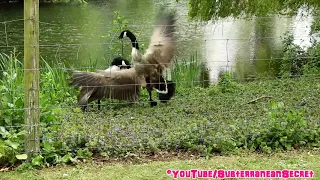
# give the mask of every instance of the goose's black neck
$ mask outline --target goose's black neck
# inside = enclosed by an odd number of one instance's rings
[[[132,41],[131,39],[132,45],[132,47],[137,48],[135,49],[139,50],[139,46],[137,40]]]
[[[127,37],[131,40],[132,46],[133,47],[139,50],[139,47],[138,42],[135,36],[131,31],[127,30],[128,31],[125,31]]]

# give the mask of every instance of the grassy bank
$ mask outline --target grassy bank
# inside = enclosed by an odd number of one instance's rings
[[[9,54],[0,53],[0,95],[1,99],[0,108],[0,166],[11,166],[21,162],[16,156],[24,152],[23,146],[24,124],[24,115],[23,66],[18,53],[14,51]],[[69,76],[72,71],[73,67],[68,67],[62,63],[58,63],[60,67],[52,67],[42,58],[40,64],[40,102],[41,112],[40,116],[41,126],[41,130],[43,134],[42,148],[47,149],[58,157],[66,157],[65,161],[69,161],[69,151],[61,147],[62,141],[54,141],[57,137],[47,133],[60,131],[64,123],[58,120],[62,117],[58,115],[72,112],[69,116],[73,116],[73,107],[76,107],[78,90],[70,86],[68,82]],[[175,61],[175,66],[174,73],[172,78],[176,81],[183,79],[189,82],[194,81],[199,82],[200,68],[201,64],[192,57],[188,60],[183,60]],[[89,71],[93,71],[97,69],[102,69],[105,67],[95,67],[96,62],[91,62],[86,69],[81,68],[78,70]],[[147,92],[143,90],[142,97],[144,102],[147,97]],[[107,105],[112,102],[107,100],[103,103],[108,107],[114,107]],[[56,154],[55,148],[63,150]],[[57,163],[57,159],[54,158],[49,161]],[[178,85],[178,87],[185,88],[185,84]],[[76,151],[84,146],[81,145],[74,150]],[[49,142],[45,141],[47,137],[51,140]],[[190,62],[187,64],[180,62]],[[38,160],[42,161],[42,157]],[[44,164],[40,162],[40,165]]]
[[[301,169],[314,171],[314,179],[319,179],[320,169],[318,163],[320,161],[319,150],[315,151],[291,151],[283,153],[276,153],[272,155],[268,155],[247,153],[229,156],[216,156],[209,160],[188,157],[188,160],[183,160],[176,158],[172,158],[166,161],[160,161],[145,163],[134,164],[112,163],[86,163],[75,166],[61,166],[54,168],[49,168],[38,170],[19,172],[13,172],[1,173],[0,179],[6,180],[41,179],[45,180],[62,179],[92,179],[96,180],[103,179],[129,179],[133,180],[150,179],[173,179],[173,176],[166,174],[167,169],[172,169],[176,170],[180,169],[187,170],[194,169],[205,170],[209,169],[240,170],[273,170],[294,169],[299,170]]]
[[[77,90],[69,86],[67,82],[69,72],[62,68],[51,68],[46,62],[42,60],[41,85],[41,154],[32,160],[32,166],[39,166],[66,163],[76,163],[80,160],[98,156],[104,159],[115,158],[122,158],[133,156],[152,156],[162,151],[188,151],[209,158],[213,153],[228,154],[244,150],[257,151],[269,153],[279,150],[297,149],[301,147],[319,147],[320,131],[318,123],[320,114],[319,101],[320,78],[315,75],[306,75],[295,78],[261,78],[251,82],[237,82],[228,74],[222,77],[217,85],[213,85],[207,88],[194,85],[193,81],[199,81],[199,77],[201,64],[195,62],[188,64],[177,64],[173,78],[177,81],[177,89],[176,96],[169,103],[150,108],[146,90],[142,94],[140,102],[132,105],[121,102],[104,100],[101,112],[96,111],[95,107],[89,112],[83,113],[76,106],[76,100]],[[0,147],[1,163],[5,166],[18,164],[23,161],[17,159],[17,155],[23,152],[23,125],[23,104],[22,65],[14,54],[10,56],[2,56],[2,69],[6,69],[1,80],[1,94],[2,98],[1,123],[1,143],[5,145]]]
[[[77,109],[68,109],[58,116],[60,119],[59,130],[49,132],[43,136],[49,139],[54,137],[60,141],[66,143],[65,149],[88,148],[106,157],[116,156],[125,157],[128,153],[145,154],[153,154],[163,150],[185,150],[197,152],[208,157],[215,152],[225,154],[243,149],[257,150],[269,153],[275,150],[292,149],[306,146],[318,147],[320,138],[319,119],[320,115],[319,100],[320,78],[312,76],[292,79],[262,80],[239,84],[227,79],[221,80],[219,85],[206,88],[195,87],[187,89],[177,89],[177,96],[168,104],[150,108],[146,101],[133,105],[123,105],[117,104],[109,105],[100,112],[94,111],[83,114]]]

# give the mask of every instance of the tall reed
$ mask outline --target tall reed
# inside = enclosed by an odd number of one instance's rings
[[[197,54],[197,53],[190,55],[189,59],[176,59],[174,60],[174,64],[172,70],[172,79],[175,83],[176,81],[177,87],[179,87],[186,88],[200,85],[201,83],[201,74],[203,70],[204,63],[200,60]]]

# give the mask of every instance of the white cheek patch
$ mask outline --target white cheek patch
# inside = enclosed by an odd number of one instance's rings
[[[107,72],[111,72],[120,70],[120,67],[114,65],[105,70]]]
[[[166,87],[164,91],[160,91],[157,89],[155,90],[159,93],[162,94],[167,94],[168,92],[167,83],[165,79],[164,78],[165,83],[165,87]]]
[[[122,65],[125,66],[126,66],[126,64],[123,60],[122,62]]]
[[[127,37],[127,32],[125,30],[123,37]]]

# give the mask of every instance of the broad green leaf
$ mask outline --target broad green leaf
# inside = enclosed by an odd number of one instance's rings
[[[16,103],[15,101],[16,107],[23,107],[24,105],[23,99],[22,98],[18,98],[20,99],[17,99]]]
[[[55,119],[55,115],[51,114],[47,116],[45,120],[47,122],[45,123],[50,123],[51,122]]]
[[[11,140],[6,140],[6,142],[5,140],[6,144],[14,149],[17,149],[19,145],[18,143],[10,141]]]
[[[73,158],[72,157],[70,154],[67,154],[61,158],[61,161],[65,163],[71,162],[75,162],[75,159]]]
[[[54,148],[49,142],[47,142],[46,140],[43,144],[44,148],[43,148],[45,152],[50,152],[55,149]]]
[[[38,155],[38,156],[32,159],[32,165],[36,166],[40,166],[42,163],[42,159],[44,158],[40,155]]]
[[[7,89],[6,87],[2,85],[1,87],[0,85],[0,91]]]
[[[2,138],[6,138],[6,136],[8,133],[5,128],[6,127],[0,126],[0,134],[4,137]]]
[[[16,158],[20,160],[24,160],[27,159],[28,155],[27,157],[27,154],[19,154],[21,155],[16,155]]]

